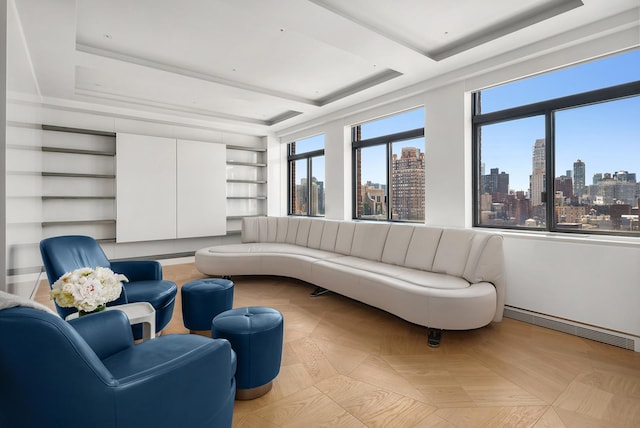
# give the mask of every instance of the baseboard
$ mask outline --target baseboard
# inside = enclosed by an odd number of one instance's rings
[[[510,318],[573,335],[619,347],[637,352],[640,352],[640,338],[618,332],[602,329],[596,327],[541,314],[517,308],[509,307],[505,307],[504,316]]]

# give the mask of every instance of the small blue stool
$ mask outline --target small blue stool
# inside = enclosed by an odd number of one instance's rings
[[[216,316],[211,323],[211,337],[228,339],[237,357],[236,382],[236,399],[243,400],[248,400],[260,397],[271,390],[273,381],[280,371],[283,343],[283,316],[278,310],[265,307],[256,306],[233,309],[226,311]]]
[[[211,322],[216,315],[233,308],[234,284],[231,280],[215,278],[206,278],[192,281],[186,283],[181,287],[182,309],[183,322],[185,327],[193,334],[198,334],[209,337],[211,333]]]

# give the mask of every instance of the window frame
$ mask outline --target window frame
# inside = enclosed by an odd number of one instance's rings
[[[287,180],[288,186],[287,211],[289,216],[312,217],[323,217],[326,215],[312,215],[313,210],[311,205],[312,203],[312,191],[311,180],[313,171],[312,170],[312,158],[325,157],[325,148],[296,154],[291,153],[292,144],[294,144],[298,141],[294,141],[287,144]],[[306,167],[305,171],[308,182],[307,187],[307,199],[309,202],[307,214],[293,213],[292,210],[292,191],[296,184],[297,183],[293,182],[291,164],[299,160],[306,160]]]
[[[640,237],[637,233],[609,230],[576,229],[558,228],[553,197],[555,193],[555,113],[559,111],[640,96],[640,80],[589,91],[482,114],[479,110],[482,90],[472,93],[472,132],[473,150],[472,154],[473,192],[472,198],[473,206],[473,226],[494,229],[508,229],[530,231],[541,231],[545,232]],[[547,178],[544,198],[546,211],[546,228],[534,228],[523,226],[495,225],[481,224],[480,211],[480,187],[481,183],[480,174],[481,152],[480,130],[482,126],[543,115],[545,124],[545,171]]]
[[[352,220],[381,221],[407,223],[416,223],[416,221],[404,220],[397,220],[392,218],[393,214],[390,206],[391,176],[392,152],[393,144],[403,141],[419,138],[424,138],[424,127],[408,130],[386,135],[374,137],[363,140],[358,140],[359,130],[362,124],[358,124],[351,127],[352,153]],[[385,204],[387,208],[386,213],[387,215],[385,220],[367,219],[363,219],[357,216],[358,212],[358,189],[359,185],[357,177],[357,151],[363,148],[372,147],[386,145],[386,183]]]

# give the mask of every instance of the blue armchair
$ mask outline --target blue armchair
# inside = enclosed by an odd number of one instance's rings
[[[173,312],[177,287],[175,283],[162,279],[162,270],[159,262],[151,260],[135,260],[109,261],[98,242],[93,237],[78,235],[68,235],[48,238],[40,241],[40,250],[45,270],[51,287],[55,281],[65,273],[84,267],[106,267],[117,273],[124,274],[130,281],[123,283],[123,289],[121,297],[117,300],[109,303],[111,305],[138,302],[149,302],[156,310],[156,332],[160,331],[170,322]],[[77,310],[73,308],[59,307],[56,303],[56,308],[60,316],[64,318]],[[142,338],[142,328],[140,324],[133,326],[134,339]]]
[[[116,428],[165,427],[231,427],[235,394],[236,356],[225,339],[211,339],[196,335],[170,334],[135,345],[128,320],[123,312],[115,310],[92,314],[67,322],[51,313],[27,307],[12,307],[0,310],[0,422],[0,427],[95,427]]]

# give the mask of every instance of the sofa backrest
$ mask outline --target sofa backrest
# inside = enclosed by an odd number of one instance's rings
[[[447,274],[464,278],[471,283],[481,281],[493,282],[495,275],[502,275],[502,237],[497,234],[471,229],[433,227],[422,225],[394,224],[379,222],[361,222],[329,220],[318,218],[290,217],[246,217],[242,223],[242,242],[276,242],[293,244],[382,262],[421,270]]]

